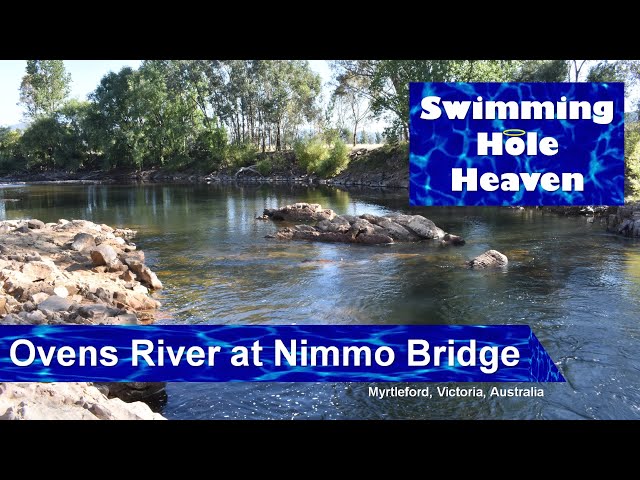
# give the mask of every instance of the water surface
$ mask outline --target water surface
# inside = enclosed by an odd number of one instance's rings
[[[640,253],[638,241],[605,233],[600,224],[588,224],[584,218],[565,218],[537,211],[493,208],[408,208],[407,192],[346,192],[330,188],[193,185],[102,186],[62,185],[0,186],[0,219],[32,217],[47,221],[79,218],[138,230],[137,243],[166,287],[158,296],[163,303],[166,323],[275,324],[529,324],[561,370],[568,383],[544,385],[545,398],[492,398],[377,399],[368,395],[368,383],[289,383],[171,384],[168,388],[168,402],[163,412],[169,418],[189,419],[248,418],[466,419],[593,418],[640,418]],[[463,247],[445,248],[429,243],[407,245],[373,246],[274,241],[263,237],[275,231],[273,222],[254,219],[263,209],[300,201],[317,202],[342,214],[405,212],[425,215],[446,231],[464,236],[468,243]],[[508,255],[510,265],[505,271],[473,271],[462,268],[463,263],[491,247]],[[492,384],[478,384],[488,391]]]

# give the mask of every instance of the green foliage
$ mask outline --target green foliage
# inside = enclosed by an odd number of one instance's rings
[[[242,167],[246,167],[255,164],[255,161],[258,154],[258,150],[256,146],[250,143],[243,144],[230,146],[224,165],[236,170]]]
[[[20,88],[20,102],[26,107],[26,116],[32,119],[36,119],[43,116],[52,116],[62,105],[70,90],[71,75],[66,73],[63,60],[27,60],[26,73],[22,80]]]
[[[621,64],[618,62],[610,62],[604,61],[596,64],[589,69],[587,76],[586,81],[591,82],[619,82],[624,81],[624,71]]]
[[[73,170],[77,168],[73,135],[65,125],[61,123],[54,117],[43,117],[34,121],[25,131],[21,139],[21,149],[24,153],[26,161],[26,167],[31,170]]]
[[[0,172],[5,173],[10,173],[24,169],[24,162],[21,157],[20,144],[21,135],[20,131],[12,130],[7,127],[0,127]]]
[[[269,176],[273,171],[273,166],[271,160],[268,158],[263,158],[257,162],[256,167],[259,173],[263,176]]]
[[[335,139],[332,146],[329,151],[329,155],[320,166],[317,174],[323,178],[329,178],[338,174],[348,166],[349,160],[349,149],[343,141],[339,139]]]
[[[626,60],[622,61],[601,61],[590,67],[585,81],[592,82],[625,82],[625,97],[629,94],[633,85],[637,83],[638,77],[638,70],[640,61],[633,61]]]
[[[339,137],[334,137],[328,142],[320,136],[315,136],[305,140],[299,141],[294,144],[294,151],[299,165],[310,174],[314,174],[324,178],[329,178],[336,175],[346,168],[349,161],[348,148],[344,142]]]
[[[356,93],[369,99],[371,111],[375,117],[386,117],[391,124],[388,134],[404,140],[408,140],[408,126],[409,110],[408,91],[410,82],[472,82],[510,81],[515,76],[520,66],[520,61],[490,60],[340,60],[332,63],[338,84],[349,84]]]
[[[39,171],[63,169],[69,171],[87,168],[122,169],[143,169],[160,167],[173,170],[191,169],[205,171],[255,165],[259,148],[280,151],[293,143],[301,126],[319,117],[318,100],[321,90],[320,76],[311,70],[307,61],[258,61],[208,60],[190,61],[162,60],[144,61],[138,70],[127,68],[105,75],[87,102],[64,101],[69,92],[70,76],[65,72],[63,61],[28,61],[21,88],[21,100],[32,123],[14,148],[3,147],[0,157],[4,169],[18,165]],[[272,169],[285,169],[284,156],[269,157]]]
[[[625,194],[628,200],[637,200],[640,196],[640,123],[636,122],[625,127]]]
[[[515,75],[514,80],[522,82],[563,82],[568,79],[569,71],[569,64],[567,60],[528,60],[523,62],[519,69]]]
[[[317,172],[323,162],[328,158],[329,152],[326,142],[318,136],[314,136],[304,140],[297,141],[294,145],[294,150],[299,166],[310,174]]]

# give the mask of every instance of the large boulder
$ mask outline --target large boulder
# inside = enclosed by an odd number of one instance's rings
[[[265,209],[263,214],[274,220],[279,220],[297,222],[313,221],[328,220],[332,220],[336,215],[334,211],[329,209],[323,209],[320,204],[294,203],[296,204],[274,209]]]
[[[403,215],[401,214],[390,217],[394,222],[404,227],[413,232],[420,237],[424,239],[438,239],[444,237],[445,232],[436,226],[434,222],[420,215]]]
[[[465,241],[459,236],[447,234],[430,220],[420,215],[396,215],[380,216],[365,214],[358,216],[347,215],[335,216],[331,210],[323,210],[319,204],[298,204],[277,209],[265,209],[265,215],[279,219],[293,219],[298,218],[291,212],[306,212],[301,216],[306,220],[315,220],[318,212],[332,212],[331,217],[318,219],[316,225],[299,225],[279,229],[273,237],[278,239],[289,240],[306,240],[330,242],[376,244],[385,244],[397,242],[414,242],[426,240],[442,239],[442,245],[464,245]]]
[[[503,254],[495,250],[488,250],[482,254],[467,263],[468,266],[472,268],[499,268],[508,266],[508,261],[507,257]]]

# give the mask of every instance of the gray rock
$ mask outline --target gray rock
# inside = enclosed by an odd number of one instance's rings
[[[326,219],[331,220],[337,215],[331,209],[322,209],[321,205],[317,204],[297,203],[292,205],[288,205],[284,207],[273,209],[265,209],[263,213],[274,220],[281,220],[298,222],[299,221],[318,221]]]
[[[386,231],[384,232],[395,241],[402,242],[411,242],[421,240],[421,237],[416,234],[412,231],[386,217],[380,217],[368,216],[371,217],[369,221],[379,226]]]
[[[96,245],[95,240],[93,236],[89,234],[81,232],[75,235],[73,242],[71,245],[71,249],[81,252],[81,251],[94,248]]]
[[[495,250],[488,250],[482,254],[467,263],[468,266],[472,268],[499,268],[508,266],[508,261],[507,257],[503,254]]]
[[[33,229],[41,229],[45,228],[45,224],[41,221],[36,219],[32,219],[27,221],[27,224],[28,228]]]
[[[23,311],[28,312],[30,312],[37,309],[37,305],[30,301],[27,301],[22,305]]]
[[[441,244],[445,245],[449,245],[460,246],[465,245],[466,241],[461,237],[456,235],[449,234],[445,234],[441,240]]]
[[[67,298],[62,298],[55,295],[53,295],[37,305],[39,311],[43,311],[46,315],[47,312],[68,311],[74,302]]]
[[[33,311],[29,312],[24,311],[17,315],[25,320],[27,324],[36,325],[40,325],[46,323],[47,317],[43,312],[38,310]]]
[[[420,215],[396,215],[398,216],[389,217],[395,222],[411,231],[420,237],[426,239],[434,239],[441,238],[445,233],[435,225],[434,222]]]
[[[164,420],[161,415],[153,412],[148,405],[141,402],[125,403],[119,398],[109,399],[94,386],[88,383],[43,383],[33,382],[31,383],[0,383],[0,419],[25,420],[69,420],[124,419]]]
[[[121,314],[117,316],[117,318],[118,324],[127,325],[136,325],[137,323],[137,318],[135,314]]]
[[[17,315],[10,313],[12,314],[8,314],[2,318],[0,318],[0,325],[27,325],[30,323]]]
[[[84,318],[93,320],[94,321],[98,321],[106,319],[108,317],[112,317],[117,316],[123,312],[118,309],[108,307],[107,305],[101,304],[93,304],[91,305],[83,305],[78,308],[77,313]]]

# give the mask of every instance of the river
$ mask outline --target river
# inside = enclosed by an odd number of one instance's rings
[[[279,186],[162,185],[128,186],[52,184],[0,186],[0,219],[32,217],[46,222],[79,218],[139,230],[135,241],[166,287],[158,296],[163,304],[163,323],[254,324],[529,324],[564,375],[568,383],[539,385],[546,394],[541,398],[390,398],[382,400],[368,396],[369,383],[175,383],[167,386],[168,400],[161,413],[172,419],[530,419],[640,419],[640,247],[638,241],[606,233],[598,223],[590,224],[582,217],[565,218],[537,211],[494,208],[408,208],[407,192],[345,191],[321,187]],[[277,241],[263,238],[276,230],[273,222],[254,219],[263,209],[301,201],[319,203],[341,214],[382,214],[394,211],[425,215],[446,231],[464,236],[468,243],[462,247],[443,248],[433,244],[370,246]],[[475,271],[462,268],[462,263],[492,247],[506,254],[511,262],[505,271]],[[489,389],[493,384],[458,384]]]

